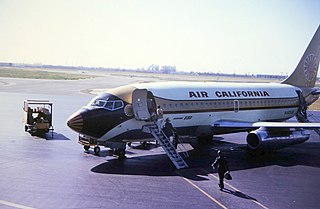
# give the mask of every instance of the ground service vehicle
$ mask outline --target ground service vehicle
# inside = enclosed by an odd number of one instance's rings
[[[51,130],[53,135],[52,116],[52,109],[53,103],[47,100],[24,100],[24,104],[23,108],[24,112],[24,117],[23,121],[25,125],[25,131],[30,133],[32,135],[42,135],[49,132]]]

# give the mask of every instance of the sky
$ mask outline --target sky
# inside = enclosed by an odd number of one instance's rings
[[[161,66],[166,65],[175,66],[177,70],[184,71],[253,74],[289,74],[293,71],[320,23],[320,0],[225,0],[221,1],[213,0],[62,0],[0,0],[0,62],[26,63],[31,64],[37,63],[59,65],[123,68],[147,68],[153,64]]]

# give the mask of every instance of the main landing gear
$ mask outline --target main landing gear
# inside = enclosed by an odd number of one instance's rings
[[[114,149],[113,154],[115,156],[119,158],[125,158],[125,149],[121,149],[117,148],[118,149]]]

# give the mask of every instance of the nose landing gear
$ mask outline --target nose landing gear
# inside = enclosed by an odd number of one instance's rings
[[[83,147],[85,151],[89,151],[90,148],[93,147],[93,152],[94,150],[95,155],[99,155],[100,151],[101,151],[100,146],[108,147],[112,149],[113,149],[113,156],[114,156],[120,159],[120,158],[124,158],[126,157],[125,155],[126,143],[117,143],[113,142],[99,141],[96,139],[88,137],[83,135],[79,135],[79,143],[84,146]]]
[[[100,152],[100,147],[99,146],[95,146],[94,148],[94,152],[97,156]]]

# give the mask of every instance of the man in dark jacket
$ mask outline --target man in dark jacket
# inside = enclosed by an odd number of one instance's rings
[[[179,137],[176,130],[170,122],[170,119],[168,118],[166,118],[166,121],[163,128],[163,131],[168,138],[172,137],[173,138],[173,142],[172,143],[177,150],[178,141]]]
[[[215,160],[213,164],[212,163],[212,167],[216,168],[218,172],[219,178],[219,185],[221,192],[224,188],[224,176],[227,171],[229,171],[228,165],[226,160],[224,156],[222,154],[220,150],[219,149],[217,153],[218,155]]]

